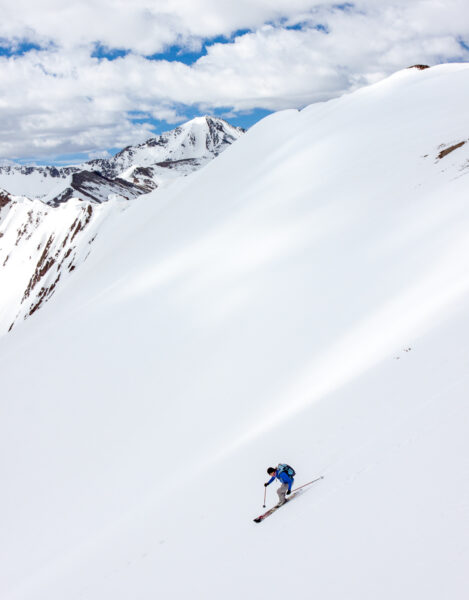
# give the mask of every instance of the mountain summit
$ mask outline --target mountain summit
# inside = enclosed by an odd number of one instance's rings
[[[87,167],[98,170],[104,175],[111,178],[121,176],[130,167],[147,167],[157,166],[165,168],[177,168],[182,163],[198,166],[217,156],[244,133],[244,129],[233,126],[222,119],[208,116],[204,116],[195,118],[172,130],[151,138],[139,145],[126,147],[110,159],[97,159],[86,163]]]

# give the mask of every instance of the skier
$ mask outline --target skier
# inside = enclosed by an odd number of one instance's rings
[[[287,465],[280,464],[276,469],[271,467],[267,468],[267,473],[271,476],[270,480],[264,484],[265,488],[269,485],[277,478],[281,482],[281,486],[278,488],[277,492],[279,499],[277,506],[284,504],[287,500],[285,496],[291,494],[291,490],[294,480],[295,471]]]

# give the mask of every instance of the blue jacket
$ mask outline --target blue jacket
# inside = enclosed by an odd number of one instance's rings
[[[291,490],[292,485],[294,481],[293,478],[289,477],[287,473],[283,471],[279,473],[278,470],[275,475],[271,477],[272,478],[268,481],[267,485],[269,485],[277,478],[282,484],[284,483],[288,484],[288,490]]]

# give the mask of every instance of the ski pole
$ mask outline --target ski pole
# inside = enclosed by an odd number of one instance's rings
[[[317,478],[294,489],[292,492],[295,492],[304,487],[322,479],[324,479],[324,476],[321,476]]]
[[[266,489],[267,489],[265,486],[264,497],[264,501],[263,506],[265,509],[266,505]]]

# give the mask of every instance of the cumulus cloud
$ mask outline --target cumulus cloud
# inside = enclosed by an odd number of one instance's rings
[[[197,48],[204,39],[223,35],[228,36],[237,30],[257,28],[268,22],[278,22],[296,17],[319,6],[330,5],[334,3],[311,0],[234,0],[131,0],[84,0],[74,3],[61,0],[7,0],[2,10],[2,19],[0,23],[0,38],[21,40],[26,39],[42,45],[52,42],[63,48],[73,48],[98,42],[111,48],[126,48],[145,55],[163,51],[167,46],[173,44]]]
[[[93,159],[106,159],[111,157],[111,155],[108,151],[104,150],[102,151],[93,151],[88,153],[88,159],[92,160]]]
[[[401,68],[417,63],[435,64],[455,60],[469,60],[469,7],[464,0],[397,0],[391,1],[363,0],[348,4],[302,0],[228,0],[173,0],[162,2],[151,0],[120,1],[96,0],[72,4],[49,0],[17,0],[8,4],[0,25],[0,45],[18,48],[26,43],[39,45],[41,49],[0,57],[0,157],[17,158],[28,156],[45,157],[62,153],[81,152],[91,153],[142,141],[152,134],[151,118],[176,124],[185,118],[185,110],[190,106],[208,112],[221,108],[232,113],[257,108],[272,110],[301,106],[333,97],[379,79]],[[195,52],[213,38],[226,35],[224,42],[209,43],[200,58],[191,65],[175,60],[151,60],[147,57],[175,45]],[[126,52],[114,60],[96,57],[96,45],[111,49],[122,48]]]

